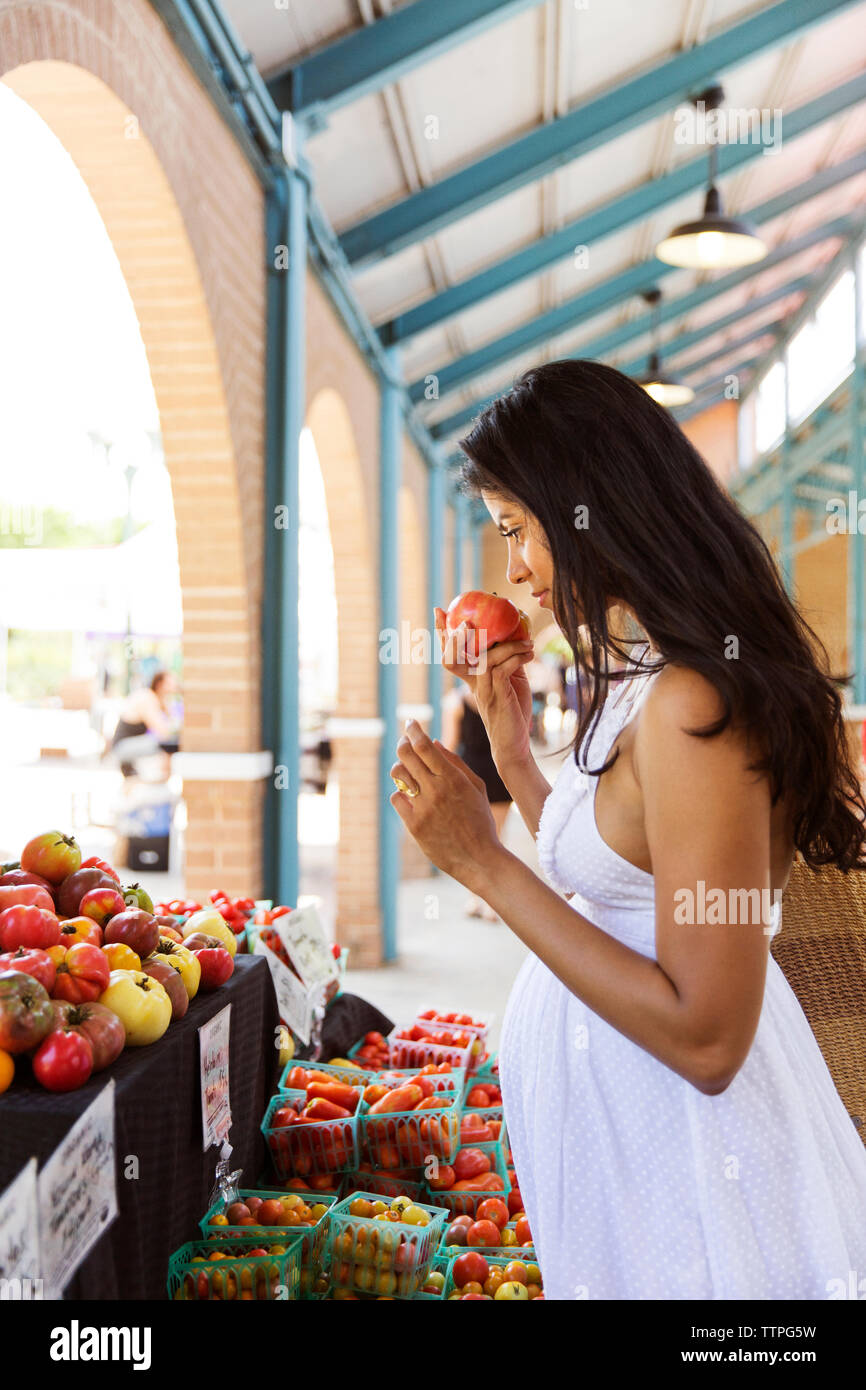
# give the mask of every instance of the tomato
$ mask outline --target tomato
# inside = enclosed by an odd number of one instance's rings
[[[347,1110],[349,1114],[354,1114],[358,1101],[358,1094],[356,1089],[341,1083],[330,1080],[326,1082],[312,1081],[306,1085],[307,1099],[321,1098]]]
[[[506,1282],[517,1282],[525,1285],[528,1280],[528,1275],[527,1266],[521,1261],[510,1261],[505,1267],[503,1271],[503,1277]]]
[[[491,1246],[498,1247],[500,1243],[500,1229],[492,1220],[477,1220],[466,1230],[466,1244],[472,1246]]]
[[[68,949],[64,958],[57,966],[53,997],[75,1004],[95,1001],[107,987],[111,971],[109,962],[98,947],[86,942],[79,942]]]
[[[99,886],[106,886],[112,889],[117,889],[117,880],[97,867],[81,868],[65,877],[56,890],[56,900],[59,914],[66,917],[79,915],[81,900],[87,892]]]
[[[171,1019],[171,1000],[161,984],[142,972],[115,970],[110,973],[107,987],[100,997],[100,1002],[117,1014],[124,1026],[127,1046],[143,1046],[158,1040],[167,1029]]]
[[[464,623],[478,635],[469,647],[469,655],[477,655],[499,642],[511,639],[515,636],[521,623],[520,610],[506,598],[475,589],[456,596],[449,605],[446,614],[446,628],[450,634]]]
[[[145,889],[136,882],[121,889],[125,904],[129,907],[142,910],[153,916],[154,903]]]
[[[95,867],[111,877],[119,884],[120,880],[119,876],[114,868],[106,861],[96,856],[93,856],[81,862],[80,868],[91,868]]]
[[[103,934],[101,929],[94,920],[87,916],[83,915],[64,920],[60,925],[60,940],[59,944],[68,949],[72,946],[82,942],[101,947],[103,942]]]
[[[200,986],[203,991],[215,989],[225,982],[233,973],[234,965],[231,955],[222,945],[217,947],[197,949],[193,953],[201,968],[201,979]]]
[[[476,1177],[457,1181],[454,1190],[485,1191],[503,1192],[505,1188],[505,1182],[497,1172],[484,1172]]]
[[[527,1218],[524,1216],[517,1220],[516,1225],[515,1232],[518,1244],[523,1245],[532,1240],[529,1222]]]
[[[437,1172],[435,1176],[428,1179],[428,1186],[432,1189],[438,1191],[445,1191],[452,1188],[456,1179],[456,1175],[452,1166],[448,1164],[440,1164]]]
[[[476,1220],[494,1222],[500,1230],[506,1225],[509,1219],[509,1212],[506,1204],[501,1198],[488,1198],[481,1202],[476,1209]]]
[[[474,1107],[487,1107],[492,1104],[487,1089],[478,1083],[467,1093],[465,1104]]]
[[[371,1106],[385,1097],[388,1093],[388,1087],[383,1085],[371,1084],[366,1087],[363,1093],[363,1098],[366,1103]]]
[[[19,867],[8,871],[0,875],[0,886],[38,886],[48,893],[53,898],[53,886],[42,876],[24,870]]]
[[[108,920],[104,932],[105,943],[120,942],[128,946],[143,960],[156,950],[159,939],[159,928],[151,912],[135,907],[128,907]]]
[[[96,1002],[77,1004],[56,1000],[52,1004],[56,1027],[79,1033],[91,1044],[93,1055],[93,1071],[98,1072],[111,1064],[119,1056],[125,1045],[125,1032],[122,1022],[110,1009]]]
[[[32,976],[50,993],[53,987],[56,971],[56,966],[50,955],[42,949],[20,947],[15,951],[0,955],[0,971],[17,970]]]
[[[93,1071],[93,1049],[87,1038],[73,1029],[59,1028],[50,1033],[40,1045],[33,1058],[33,1072],[42,1086],[53,1092],[67,1092],[78,1088],[88,1080]]]
[[[490,1268],[486,1259],[478,1251],[468,1251],[463,1255],[457,1257],[452,1268],[452,1278],[456,1287],[462,1289],[469,1283],[476,1283],[481,1287],[489,1275]]]
[[[183,1018],[188,1010],[190,1000],[179,971],[171,965],[165,957],[146,960],[140,968],[148,975],[161,983],[169,997],[172,1007],[172,1019]]]
[[[484,1293],[493,1298],[497,1290],[503,1282],[503,1271],[499,1266],[491,1267],[489,1275],[483,1286]]]
[[[21,946],[45,949],[60,942],[60,925],[54,913],[40,906],[19,903],[5,908],[0,914],[0,945],[8,952]]]
[[[161,934],[158,941],[155,953],[158,957],[166,959],[180,974],[190,999],[194,998],[200,986],[201,976],[201,967],[193,952],[189,950],[181,943],[177,943]]]
[[[507,1198],[507,1204],[510,1215],[514,1216],[518,1213],[524,1211],[524,1205],[518,1186],[513,1186]]]
[[[420,1087],[411,1083],[404,1086],[395,1088],[371,1106],[368,1114],[373,1115],[406,1112],[414,1109],[423,1099],[423,1093]]]
[[[113,942],[102,946],[101,950],[108,960],[111,970],[122,969],[140,971],[142,967],[140,957],[127,946],[120,942]]]
[[[10,970],[0,974],[0,1049],[16,1055],[28,1051],[41,1042],[53,1025],[53,1014],[48,993],[40,982],[25,972]]]
[[[9,1087],[14,1079],[15,1065],[13,1057],[7,1051],[0,1051],[0,1094],[6,1091]]]
[[[525,1283],[514,1281],[504,1281],[497,1289],[494,1295],[495,1301],[526,1301],[530,1298]]]
[[[81,866],[81,851],[75,839],[58,831],[48,831],[32,839],[25,845],[21,855],[21,869],[36,873],[53,884],[58,884]]]
[[[464,1225],[453,1222],[446,1230],[444,1240],[445,1245],[465,1246],[468,1244],[467,1233],[468,1228]]]
[[[279,1199],[268,1199],[263,1201],[256,1214],[257,1224],[267,1226],[285,1225],[285,1209]]]
[[[181,929],[184,942],[191,936],[199,932],[216,937],[233,957],[238,949],[235,934],[227,924],[219,912],[211,908],[193,914],[185,923]]]
[[[111,917],[123,913],[125,905],[124,900],[118,889],[112,889],[104,885],[90,890],[83,895],[79,907],[79,913],[83,916],[91,919],[102,928]]]
[[[474,1178],[489,1172],[491,1168],[490,1158],[482,1150],[475,1148],[460,1148],[452,1164],[458,1181]]]
[[[352,1112],[346,1108],[323,1098],[314,1098],[308,1102],[303,1111],[303,1115],[320,1120],[350,1119]]]

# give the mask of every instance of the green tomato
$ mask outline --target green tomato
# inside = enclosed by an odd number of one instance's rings
[[[125,904],[130,907],[136,907],[153,914],[153,902],[149,894],[136,882],[122,889],[122,894]]]

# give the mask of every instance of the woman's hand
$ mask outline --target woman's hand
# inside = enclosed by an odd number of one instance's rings
[[[432,741],[416,721],[411,720],[397,746],[398,761],[389,770],[399,788],[389,799],[418,845],[433,863],[472,890],[482,892],[497,854],[502,850],[483,781],[455,754],[446,749],[438,740]]]
[[[530,735],[533,695],[523,666],[534,657],[532,639],[500,642],[488,649],[480,658],[472,659],[471,632],[464,623],[452,633],[447,630],[445,610],[437,607],[434,611],[445,669],[464,680],[473,692],[490,741],[493,758],[499,770],[522,763],[531,757]]]

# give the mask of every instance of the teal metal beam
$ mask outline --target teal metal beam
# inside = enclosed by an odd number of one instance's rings
[[[736,339],[729,340],[702,357],[684,365],[675,365],[676,352],[670,352],[666,346],[663,351],[663,359],[666,367],[674,366],[677,373],[687,378],[718,361],[765,337],[772,337],[775,342],[784,328],[784,319],[778,319],[768,323],[748,329]],[[649,363],[647,358],[643,367],[639,371],[648,370]]]
[[[398,349],[389,349],[388,356],[392,376],[381,385],[380,418],[379,517],[379,571],[380,643],[386,640],[383,634],[400,632],[399,583],[399,502],[402,425]],[[380,749],[379,884],[379,897],[382,920],[383,960],[390,961],[397,957],[397,887],[400,874],[399,857],[402,823],[388,800],[395,790],[389,771],[396,757],[396,747],[399,736],[397,710],[399,695],[400,663],[383,659],[383,648],[379,647],[378,693],[379,714],[383,727]]]
[[[727,342],[706,355],[684,366],[676,366],[676,357],[702,341],[715,336],[744,317],[748,317],[790,293],[798,292],[813,283],[809,277],[804,276],[786,284],[791,288],[780,286],[768,293],[770,297],[762,296],[749,302],[749,306],[745,313],[738,310],[718,320],[675,338],[661,349],[664,365],[677,371],[679,375],[686,377],[704,369],[722,357],[727,357],[764,336],[773,336],[774,345],[785,322],[781,319],[769,324],[749,327],[738,339]],[[643,354],[618,369],[629,375],[640,376],[649,369],[649,354]]]
[[[428,670],[428,702],[433,710],[431,722],[431,738],[440,738],[441,732],[442,665],[436,660],[436,645],[438,641],[434,631],[434,607],[448,607],[444,584],[443,558],[445,545],[445,516],[446,502],[447,468],[443,461],[428,469],[428,513],[427,524],[428,622],[432,635],[431,660]]]
[[[784,398],[785,434],[782,442],[780,462],[781,480],[779,535],[779,562],[785,585],[790,596],[794,593],[794,484],[791,474],[791,425],[789,375],[786,363],[784,379]]]
[[[276,106],[319,125],[329,112],[377,91],[407,75],[411,71],[527,9],[539,5],[542,0],[418,0],[328,44],[294,64],[272,73],[267,86]]]
[[[534,181],[687,100],[696,89],[765,50],[787,42],[814,25],[848,9],[857,0],[783,0],[632,79],[576,106],[572,111],[503,146],[491,154],[347,229],[340,240],[351,264],[368,264],[433,234],[445,226]]]
[[[409,387],[410,396],[415,403],[425,399],[427,377],[436,377],[439,398],[466,385],[479,375],[538,345],[572,330],[582,322],[621,304],[623,299],[659,281],[676,269],[651,258],[646,262],[629,267],[588,290],[567,300],[475,350],[430,372]],[[843,182],[862,173],[866,167],[866,150],[786,191],[769,202],[752,207],[742,215],[757,223],[768,221]],[[787,247],[796,245],[806,250],[804,237],[778,247],[763,260],[700,287],[701,302],[746,280],[793,254]],[[668,318],[667,304],[663,303],[662,314]],[[580,349],[580,355],[597,355]]]
[[[595,246],[603,239],[641,221],[688,194],[706,187],[707,161],[705,149],[700,155],[659,178],[651,179],[586,212],[573,221],[432,296],[378,327],[384,342],[403,342],[492,296],[509,289],[526,278],[539,275],[558,262],[573,258],[576,246]],[[866,99],[866,73],[785,114],[784,129],[787,142]],[[763,146],[743,142],[718,146],[718,175],[731,174],[763,155]],[[658,273],[671,273],[672,268],[653,259],[631,269],[634,277],[628,290],[629,294],[653,286]]]

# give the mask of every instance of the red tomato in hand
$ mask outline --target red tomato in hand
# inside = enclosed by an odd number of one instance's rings
[[[67,1092],[78,1088],[88,1080],[93,1070],[93,1050],[89,1040],[80,1033],[71,1029],[62,1028],[51,1033],[40,1045],[33,1058],[33,1071],[42,1086],[53,1092]]]
[[[507,640],[515,636],[521,622],[521,611],[507,598],[477,590],[471,590],[454,597],[446,612],[446,628],[450,634],[464,623],[476,634],[474,643],[469,648],[469,655],[477,655],[499,642]],[[453,1021],[453,1015],[444,1017],[443,1021]]]
[[[4,909],[0,914],[0,942],[5,950],[10,951],[20,946],[42,949],[58,944],[60,940],[60,925],[54,913],[44,907],[19,903]]]
[[[76,1004],[96,1001],[108,987],[111,968],[109,960],[98,947],[86,942],[79,942],[68,950],[64,958],[58,965],[53,994],[54,998]]]
[[[42,949],[20,947],[15,951],[0,955],[0,972],[8,970],[17,970],[30,975],[39,981],[50,994],[53,987],[56,973],[56,966],[50,955]]]

